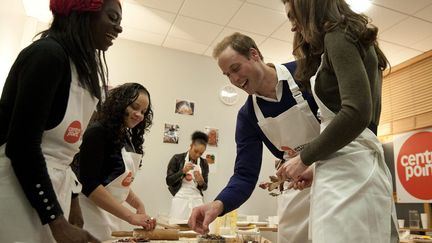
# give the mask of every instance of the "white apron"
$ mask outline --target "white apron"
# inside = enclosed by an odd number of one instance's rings
[[[81,186],[78,181],[70,166],[74,155],[78,152],[82,136],[95,109],[98,100],[92,97],[88,91],[79,86],[77,73],[71,61],[71,81],[68,102],[64,118],[58,126],[50,130],[45,131],[43,135],[41,145],[42,151],[46,161],[47,168],[55,193],[64,213],[64,216],[67,221],[70,212],[71,194],[80,192]],[[0,199],[2,202],[0,207],[1,217],[9,220],[1,224],[0,231],[0,242],[10,243],[11,242],[55,242],[48,225],[42,225],[36,212],[32,207],[25,195],[16,177],[10,162],[4,152],[6,143],[0,149]],[[50,202],[46,200],[48,212],[50,209]],[[39,189],[43,196],[43,188]]]
[[[281,65],[283,69],[283,77],[277,77],[287,80],[292,94],[298,104],[274,118],[270,117],[265,119],[257,103],[255,94],[253,97],[253,103],[256,116],[257,116],[258,124],[263,132],[272,144],[281,151],[285,151],[284,159],[288,159],[294,157],[302,150],[303,146],[319,135],[319,124],[309,107],[307,101],[303,97],[297,85],[289,72],[285,66]],[[278,243],[304,243],[308,242],[309,202],[310,188],[301,191],[297,190],[288,190],[283,192],[278,199],[278,214],[279,218],[278,231]]]
[[[88,231],[100,240],[112,239],[111,235],[112,231],[119,231],[121,226],[122,220],[101,208],[83,194],[79,194],[79,199],[84,221],[84,229]],[[105,188],[119,203],[125,202],[130,190],[131,184],[135,177],[138,170],[142,155],[137,153],[129,152],[122,148],[121,152],[125,167],[125,171],[119,176],[108,184]]]
[[[310,220],[312,225],[310,231],[313,243],[344,243],[348,242],[365,243],[378,243],[399,242],[396,228],[396,215],[392,195],[391,175],[385,163],[382,146],[376,136],[370,129],[366,128],[355,140],[333,154],[326,160],[315,162],[315,175],[312,187]],[[321,122],[321,133],[336,115],[322,103],[314,92],[315,101],[318,105]],[[316,75],[311,80],[312,91],[314,90]]]
[[[194,167],[194,169],[189,171],[182,180],[182,184],[179,190],[175,195],[172,200],[169,223],[175,224],[176,223],[186,223],[189,218],[193,208],[201,205],[204,203],[200,191],[197,187],[197,183],[195,182],[194,171],[198,171],[202,173],[200,165],[202,159],[198,158],[197,163]],[[188,163],[189,156],[189,152],[187,152],[185,157],[185,161],[184,166]]]

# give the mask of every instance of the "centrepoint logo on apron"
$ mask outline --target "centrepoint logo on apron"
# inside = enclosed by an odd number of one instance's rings
[[[423,132],[415,133],[407,138],[400,148],[397,158],[397,172],[400,182],[405,190],[414,197],[423,200],[432,200],[432,190],[430,190],[430,185],[432,185],[432,132]]]
[[[76,120],[75,120],[68,126],[65,132],[64,139],[67,143],[71,143],[72,144],[78,142],[80,137],[81,131],[81,125],[80,121]]]
[[[298,153],[304,148],[305,144],[303,144],[298,146],[293,149],[287,146],[281,146],[281,150],[283,150],[288,156],[289,157],[291,158],[297,156]]]
[[[121,184],[123,185],[121,186],[129,187],[133,181],[134,179],[132,172],[129,172],[127,176],[123,180]]]

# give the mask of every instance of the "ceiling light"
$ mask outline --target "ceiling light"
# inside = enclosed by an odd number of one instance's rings
[[[357,13],[362,13],[369,9],[369,8],[371,5],[371,4],[370,0],[346,0],[346,1],[353,11]]]

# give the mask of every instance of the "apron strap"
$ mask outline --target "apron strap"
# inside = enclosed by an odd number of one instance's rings
[[[47,167],[57,169],[65,172],[65,177],[64,179],[65,183],[69,184],[69,185],[72,190],[72,192],[76,194],[77,193],[81,192],[82,186],[82,185],[77,178],[75,174],[72,170],[72,168],[68,165],[58,163],[47,160],[46,163]]]
[[[255,113],[256,116],[258,121],[263,121],[265,119],[262,112],[259,107],[257,103],[257,100],[256,95],[252,95],[252,97],[253,101],[252,101]]]
[[[292,96],[296,102],[298,104],[299,104],[305,101],[299,87],[298,86],[286,66],[278,64],[276,67],[277,76],[288,83]],[[252,95],[253,103],[254,110],[258,121],[261,121],[265,119],[262,112],[257,103],[257,100],[256,95]]]
[[[279,75],[286,80],[289,86],[292,96],[296,101],[297,103],[301,103],[304,99],[300,90],[300,89],[293,78],[286,66],[282,65],[278,65],[279,69],[280,68],[279,72],[280,71]]]
[[[257,103],[257,99],[256,95],[252,95],[252,100],[253,106],[255,113],[256,116],[258,121],[263,121],[265,118],[262,112]],[[305,102],[305,101],[303,97],[301,92],[299,91],[297,95],[293,95],[293,98],[296,100],[297,104],[301,104]],[[297,87],[298,89],[298,86]]]

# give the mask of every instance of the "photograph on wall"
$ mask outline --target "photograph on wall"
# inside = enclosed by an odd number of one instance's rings
[[[208,145],[217,147],[218,145],[218,137],[219,139],[218,129],[209,127],[205,127],[205,131],[208,136]]]
[[[206,160],[209,166],[209,172],[212,173],[216,173],[217,171],[217,165],[216,160],[217,156],[215,152],[213,151],[205,151],[203,155],[203,156]]]
[[[175,113],[187,115],[193,115],[194,113],[194,102],[186,100],[184,100],[176,99]]]
[[[163,142],[165,143],[169,143],[178,144],[179,138],[179,125],[165,123],[164,132]]]

